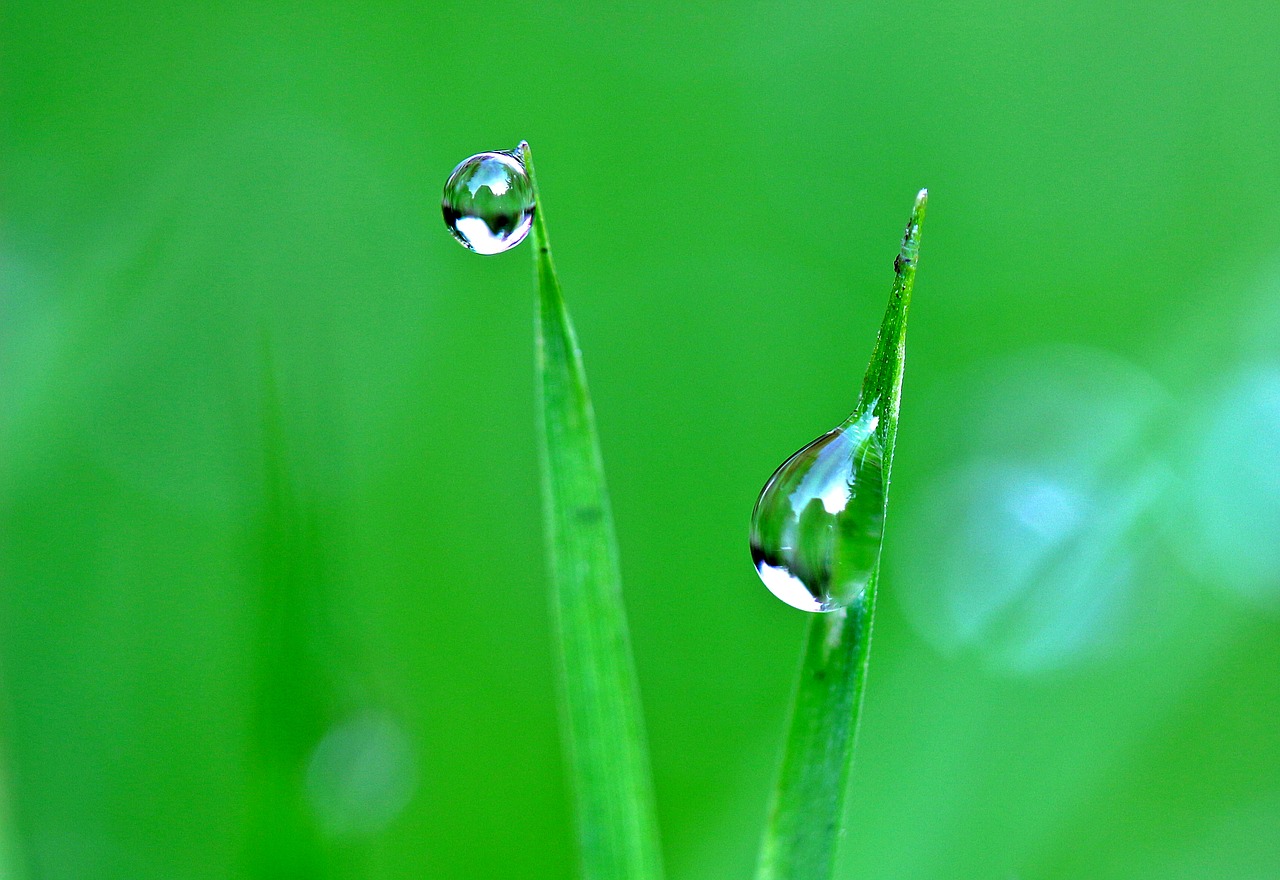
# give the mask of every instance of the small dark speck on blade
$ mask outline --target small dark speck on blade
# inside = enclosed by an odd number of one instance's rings
[[[599,506],[591,505],[589,506],[580,506],[575,509],[575,516],[578,521],[585,523],[592,523],[602,519],[602,511]]]

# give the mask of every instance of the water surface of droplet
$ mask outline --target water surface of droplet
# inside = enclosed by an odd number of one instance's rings
[[[885,489],[882,446],[875,432],[878,421],[873,404],[864,414],[819,437],[786,460],[766,483],[753,510],[750,534],[751,555],[762,581],[777,598],[799,609],[818,613],[848,606],[863,595],[878,560],[883,529]]]
[[[461,162],[450,175],[445,185],[442,198],[442,211],[446,225],[455,238],[468,249],[487,255],[505,252],[519,244],[531,229],[536,206],[532,184],[517,153],[499,152],[485,152],[474,155]]]

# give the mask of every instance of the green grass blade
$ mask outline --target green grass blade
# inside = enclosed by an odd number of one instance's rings
[[[11,739],[7,693],[0,676],[0,704],[4,710],[0,715],[0,731],[3,735],[0,739],[0,880],[22,880],[29,875],[25,868],[25,861],[11,793],[10,774],[9,743]]]
[[[325,674],[315,626],[322,612],[320,589],[320,546],[315,530],[314,516],[290,467],[283,413],[269,346],[263,365],[263,400],[264,506],[251,541],[258,563],[257,586],[259,602],[254,664],[254,700],[250,728],[252,790],[248,840],[248,876],[252,878],[323,878],[329,875],[326,847],[304,798],[302,783],[307,759],[332,712],[333,695]]]
[[[559,645],[565,734],[570,777],[575,801],[583,875],[588,880],[656,880],[663,874],[641,706],[622,597],[617,549],[590,399],[579,347],[557,278],[548,241],[545,210],[528,144],[521,144],[522,154],[538,203],[532,232],[537,287],[536,360],[545,524],[549,543],[554,615]]]
[[[837,844],[843,819],[844,801],[865,684],[879,572],[878,561],[863,598],[845,610],[814,615],[808,630],[781,766],[769,809],[757,874],[758,880],[827,880],[833,873]],[[896,437],[904,363],[906,325],[918,258],[920,228],[925,212],[927,193],[923,190],[917,197],[895,264],[895,279],[875,348],[863,382],[855,419],[871,407],[878,418],[876,430],[883,448],[886,485],[890,475]]]

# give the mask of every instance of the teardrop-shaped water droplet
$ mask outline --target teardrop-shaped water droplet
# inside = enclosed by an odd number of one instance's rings
[[[497,254],[513,248],[525,238],[532,226],[535,204],[533,187],[518,153],[496,152],[478,153],[461,162],[450,175],[445,185],[442,198],[442,211],[446,225],[455,238],[467,248],[481,254]]]
[[[819,437],[786,460],[766,483],[753,510],[750,534],[751,555],[762,580],[775,596],[798,609],[814,612],[830,611],[850,605],[862,596],[878,560],[883,531],[885,488],[882,446],[875,432],[878,421],[874,403],[864,414]]]

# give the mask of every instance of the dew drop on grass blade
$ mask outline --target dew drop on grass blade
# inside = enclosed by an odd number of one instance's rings
[[[878,337],[853,414],[845,422],[788,459],[765,486],[752,519],[751,554],[768,588],[789,604],[819,613],[810,620],[781,763],[769,806],[756,880],[828,880],[832,875],[843,816],[844,799],[866,676],[879,570],[880,549],[896,435],[904,363],[906,324],[918,259],[920,230],[928,194],[922,190],[916,199],[894,267],[895,278]]]

